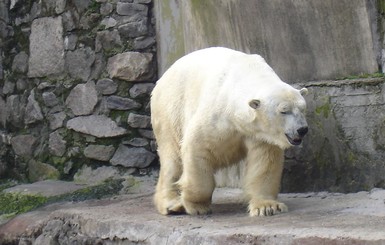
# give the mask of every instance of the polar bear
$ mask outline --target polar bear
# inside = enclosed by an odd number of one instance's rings
[[[299,145],[309,129],[305,117],[306,103],[302,95],[307,92],[306,88],[298,90],[283,82],[261,56],[253,54],[252,55],[221,47],[215,47],[195,51],[177,60],[158,81],[152,93],[151,102],[152,125],[157,143],[161,166],[154,201],[158,211],[162,214],[186,213],[192,215],[209,213],[215,183],[214,174],[219,170],[244,160],[246,164],[243,189],[248,202],[248,209],[250,216],[268,216],[289,210],[285,204],[277,201],[284,161],[284,149],[294,145]]]

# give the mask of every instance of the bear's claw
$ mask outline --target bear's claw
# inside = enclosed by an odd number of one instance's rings
[[[287,206],[283,203],[278,202],[274,200],[257,200],[255,201],[251,201],[249,205],[249,212],[250,216],[271,216],[280,213],[287,212],[288,210]]]

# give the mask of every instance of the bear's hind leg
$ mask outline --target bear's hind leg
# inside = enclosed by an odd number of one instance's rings
[[[249,200],[249,205],[248,207],[250,216],[270,216],[282,212],[287,212],[288,210],[287,206],[283,203],[277,201],[283,167],[284,154],[282,149],[277,146],[262,143],[249,149],[247,160],[247,172],[245,182],[245,192]]]
[[[164,215],[171,214],[186,213],[181,203],[180,192],[177,182],[180,178],[182,174],[182,167],[181,160],[179,156],[179,149],[176,149],[176,147],[165,147],[159,146],[158,152],[159,154],[161,166],[159,176],[158,182],[156,188],[156,192],[154,196],[154,201],[157,208],[160,213]]]

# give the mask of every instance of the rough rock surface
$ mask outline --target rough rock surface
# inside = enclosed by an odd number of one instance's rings
[[[123,135],[126,133],[126,129],[119,127],[114,121],[107,117],[102,115],[93,115],[89,116],[76,117],[72,119],[67,122],[67,128],[75,130],[75,131],[101,138],[104,137],[113,137]]]
[[[144,168],[148,166],[156,157],[157,156],[153,153],[152,153],[144,148],[130,148],[126,146],[122,145],[120,145],[116,151],[113,157],[110,161],[112,165],[118,165],[128,167],[133,167]]]
[[[150,69],[153,56],[151,53],[127,52],[119,54],[109,58],[107,65],[107,70],[111,78],[116,78],[121,79],[127,81],[145,81],[151,79],[154,75],[154,70]]]
[[[86,147],[84,151],[84,155],[88,158],[97,160],[102,161],[109,161],[111,158],[115,150],[115,148],[111,145],[90,145]]]
[[[37,19],[33,21],[31,29],[30,44],[30,51],[29,64],[28,77],[39,77],[56,74],[60,73],[64,71],[64,53],[63,36],[62,17],[60,16],[56,18],[46,17]],[[42,42],[46,45],[41,45]]]
[[[12,147],[15,153],[20,156],[25,156],[29,157],[32,156],[33,150],[34,147],[36,142],[36,138],[34,136],[30,135],[20,135],[13,137],[11,140]]]
[[[69,108],[71,108],[72,112],[76,115],[86,115],[90,114],[93,110],[98,100],[97,96],[97,92],[95,87],[95,83],[92,81],[89,82],[84,84],[80,84],[74,87],[69,95],[66,100],[66,103]]]
[[[67,244],[154,244],[158,245],[167,244],[233,244],[334,244],[338,245],[357,244],[384,244],[385,211],[384,207],[385,189],[374,189],[370,192],[362,192],[351,194],[328,193],[324,192],[318,193],[288,194],[279,195],[279,199],[289,206],[290,212],[269,217],[249,217],[246,211],[246,206],[239,203],[241,199],[241,192],[237,189],[218,189],[214,192],[212,214],[204,216],[163,216],[157,213],[152,203],[152,192],[154,186],[142,187],[140,193],[125,195],[108,199],[71,203],[54,204],[19,216],[0,227],[0,242],[14,242],[23,241],[29,244],[39,244],[43,241],[47,244],[56,244],[62,242],[66,239]]]

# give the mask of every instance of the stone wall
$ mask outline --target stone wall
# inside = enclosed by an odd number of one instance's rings
[[[157,74],[153,4],[152,0],[57,0],[28,1],[14,0],[0,1],[0,177],[10,177],[25,181],[34,181],[50,178],[70,179],[82,165],[95,166],[110,165],[126,170],[147,169],[156,158],[154,151],[155,144],[150,125],[149,108],[149,94],[154,86]]]

